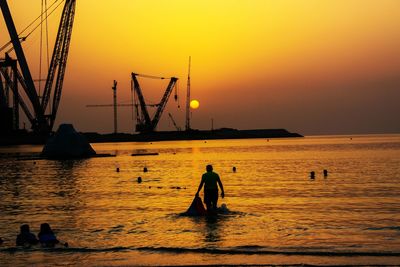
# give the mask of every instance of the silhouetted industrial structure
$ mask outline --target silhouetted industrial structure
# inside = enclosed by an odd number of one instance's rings
[[[114,81],[113,92],[113,104],[98,104],[86,105],[86,107],[113,107],[114,111],[114,134],[118,133],[117,132],[117,126],[118,122],[117,113],[117,107],[134,107],[135,109],[134,114],[132,114],[132,120],[136,114],[136,119],[135,132],[145,133],[154,132],[161,117],[173,88],[176,88],[176,83],[178,79],[174,77],[170,78],[170,81],[161,100],[158,104],[148,104],[145,100],[139,83],[136,77],[141,77],[155,79],[165,79],[164,77],[160,77],[148,75],[138,74],[132,73],[131,94],[132,92],[132,103],[128,104],[121,104],[117,103],[117,83],[118,82]],[[151,120],[147,107],[158,107],[154,115],[153,119]],[[176,129],[179,128],[169,112],[169,115]],[[175,100],[178,100],[177,91],[176,89],[175,94]]]
[[[38,134],[47,135],[53,128],[61,97],[63,83],[71,38],[74,19],[76,0],[65,0],[65,2],[51,60],[48,71],[47,77],[42,95],[39,94],[27,62],[21,42],[26,40],[32,32],[38,28],[42,23],[47,22],[47,17],[55,11],[62,3],[55,2],[43,11],[41,15],[25,29],[34,24],[39,19],[39,23],[27,35],[21,36],[22,32],[18,34],[10,11],[6,0],[0,0],[0,6],[11,40],[6,44],[0,48],[0,52],[12,46],[9,50],[6,51],[4,59],[0,59],[0,128],[5,132],[19,129],[19,109],[20,107],[31,124],[32,130]],[[10,53],[15,50],[16,59],[11,58]],[[10,102],[10,91],[14,97]],[[40,76],[38,81],[42,81]]]
[[[165,79],[164,77],[160,77],[131,73],[132,81],[131,87],[134,92],[134,103],[136,114],[136,121],[137,119],[136,127],[136,131],[142,133],[147,133],[154,132],[161,117],[170,96],[172,90],[176,85],[178,78],[172,76],[168,85],[160,102],[155,105],[157,109],[152,119],[150,117],[149,113],[147,109],[148,104],[146,104],[139,82],[136,77],[141,77],[155,79]],[[177,95],[174,99],[177,100]]]
[[[112,87],[113,93],[113,104],[98,104],[86,105],[86,107],[113,107],[113,114],[114,130],[114,134],[117,134],[118,132],[118,119],[117,108],[118,106],[131,107],[134,105],[132,104],[118,104],[117,101],[117,80],[116,82],[115,79]]]
[[[187,86],[187,90],[186,107],[186,119],[185,130],[188,131],[191,129],[190,124],[190,79],[191,61],[191,57],[189,57],[188,71]]]
[[[114,132],[116,135],[118,126],[117,113],[117,81],[114,80],[114,83],[112,88],[113,92],[113,102],[114,118]]]

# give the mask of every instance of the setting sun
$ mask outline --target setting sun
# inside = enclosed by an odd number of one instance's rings
[[[193,109],[195,109],[199,108],[199,101],[197,100],[192,100],[190,103],[190,107]]]

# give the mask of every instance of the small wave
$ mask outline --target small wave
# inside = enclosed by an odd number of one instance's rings
[[[201,216],[191,215],[190,215],[186,212],[184,212],[176,214],[169,214],[173,216],[184,217],[214,217],[214,218],[218,217],[222,218],[227,217],[243,217],[247,215],[248,215],[248,213],[237,211],[233,211],[231,210],[218,208],[217,213],[204,216],[200,215]]]
[[[104,229],[95,229],[90,232],[92,233],[96,233],[104,231]]]
[[[66,247],[45,248],[38,246],[34,246],[32,247],[27,248],[19,247],[12,247],[0,249],[0,252],[16,253],[17,252],[35,252],[39,251],[56,252],[68,253],[72,252],[79,253],[86,253],[107,252],[120,252],[132,250],[137,250],[137,248],[129,247],[121,247],[99,248],[88,248],[84,247],[78,248],[70,247],[66,248]]]
[[[377,252],[343,251],[292,251],[270,250],[263,250],[262,247],[256,246],[244,246],[234,249],[226,249],[204,248],[184,248],[162,247],[145,247],[137,248],[137,250],[149,251],[154,252],[177,253],[190,253],[213,254],[242,255],[287,255],[310,256],[320,256],[353,257],[361,256],[388,257],[400,257],[400,252]]]
[[[122,232],[125,226],[123,225],[119,225],[111,227],[111,229],[107,232],[111,234],[112,233],[117,233]]]
[[[235,247],[235,249],[242,250],[258,250],[263,249],[266,247],[255,245],[242,245],[244,246],[239,246]]]
[[[385,227],[371,227],[364,229],[367,230],[374,230],[378,231],[383,230],[391,230],[400,231],[400,226],[389,226]]]
[[[77,248],[71,247],[65,248],[61,247],[57,248],[49,248],[33,247],[29,248],[13,247],[0,249],[0,253],[34,252],[41,251],[63,253],[102,253],[115,252],[138,251],[143,251],[156,253],[160,253],[183,254],[187,253],[206,254],[238,255],[276,255],[299,256],[309,256],[332,257],[359,257],[363,256],[380,257],[400,257],[400,252],[374,251],[315,251],[303,250],[299,251],[293,250],[265,250],[265,247],[259,246],[243,246],[232,248],[193,248],[171,247],[120,247],[100,248]]]

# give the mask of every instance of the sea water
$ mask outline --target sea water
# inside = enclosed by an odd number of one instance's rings
[[[327,136],[284,139],[256,139],[92,144],[97,153],[112,153],[115,157],[63,161],[31,159],[41,151],[42,146],[17,146],[0,148],[0,236],[4,242],[0,247],[0,266],[62,266],[71,264],[89,266],[150,265],[193,265],[266,264],[277,265],[304,264],[400,264],[400,135],[370,135],[366,136]],[[206,217],[190,217],[180,216],[191,204],[207,164],[211,164],[220,176],[225,189],[225,199],[219,199],[219,205],[226,204],[227,211],[222,215]],[[70,243],[68,248],[59,247],[52,249],[36,246],[29,248],[15,248],[15,240],[21,224],[27,223],[36,235],[42,222],[50,223],[60,241]],[[132,153],[155,153],[159,155],[131,156]],[[315,171],[315,179],[310,179],[310,171]],[[323,169],[329,172],[324,178]],[[137,182],[138,177],[142,177],[142,183]]]

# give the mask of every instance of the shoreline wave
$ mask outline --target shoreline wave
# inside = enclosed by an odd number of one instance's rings
[[[332,257],[360,257],[364,256],[373,257],[400,257],[400,252],[394,251],[334,251],[312,250],[303,250],[299,251],[291,250],[267,250],[262,247],[257,247],[248,246],[250,247],[230,248],[193,248],[171,247],[120,247],[98,248],[77,247],[61,248],[45,248],[37,247],[25,248],[17,247],[1,248],[0,253],[34,252],[41,252],[45,251],[50,252],[69,253],[73,252],[78,253],[98,253],[139,251],[159,253],[184,254],[189,253],[235,255],[276,255],[299,256],[309,256]]]

